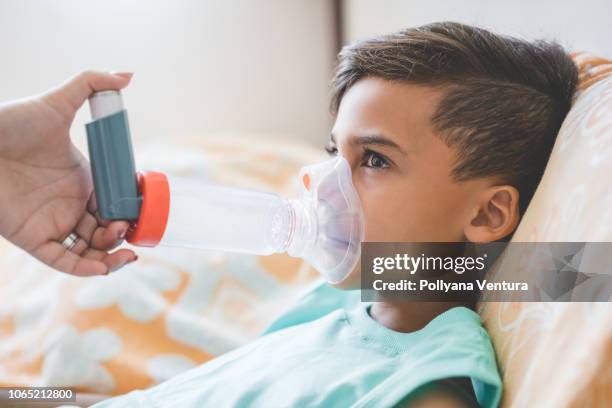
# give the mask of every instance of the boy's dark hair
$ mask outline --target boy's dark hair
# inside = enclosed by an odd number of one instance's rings
[[[336,114],[344,94],[357,80],[368,77],[439,87],[444,93],[432,120],[434,130],[448,146],[455,149],[457,157],[452,176],[458,181],[481,177],[500,176],[504,182],[516,187],[520,194],[519,211],[523,215],[539,183],[562,122],[569,110],[578,80],[578,69],[561,46],[554,42],[540,41],[531,42],[511,37],[496,35],[484,29],[453,22],[439,22],[357,42],[343,48],[339,54],[339,63],[333,80],[332,113]]]

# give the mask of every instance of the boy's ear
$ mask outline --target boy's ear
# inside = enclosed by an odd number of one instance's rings
[[[508,185],[497,185],[489,187],[483,191],[481,196],[477,202],[477,206],[464,229],[464,233],[468,241],[483,243],[496,241],[505,237],[513,232],[517,226],[519,221],[519,192],[515,187]]]

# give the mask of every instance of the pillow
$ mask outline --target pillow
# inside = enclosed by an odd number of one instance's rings
[[[503,375],[505,388],[502,406],[565,407],[601,407],[612,401],[612,321],[612,305],[608,303],[483,303],[480,310],[494,343]],[[573,54],[580,71],[580,82],[573,106],[562,126],[540,185],[513,238],[514,242],[542,242],[568,241],[583,242],[612,242],[612,189],[610,183],[612,172],[612,74],[612,62],[584,53]]]
[[[107,277],[79,278],[57,273],[3,240],[0,247],[0,385],[70,386],[80,391],[115,395],[150,386],[245,343],[256,336],[319,275],[299,259],[283,255],[265,257],[176,248],[137,248],[140,260]],[[323,150],[249,135],[238,137],[183,140],[173,143],[153,144],[137,147],[137,167],[226,184],[276,192],[290,197],[298,192],[297,174],[301,166],[327,158]]]

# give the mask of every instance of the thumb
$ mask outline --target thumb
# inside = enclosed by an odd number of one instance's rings
[[[112,90],[120,90],[128,85],[132,77],[133,73],[128,72],[114,73],[95,71],[84,71],[70,79],[55,89],[50,92],[49,97],[56,98],[65,101],[76,111],[79,109],[92,93],[99,91]]]

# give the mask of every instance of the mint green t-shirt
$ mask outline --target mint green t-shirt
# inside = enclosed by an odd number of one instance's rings
[[[248,344],[147,390],[137,391],[101,402],[96,407],[356,407],[392,407],[421,386],[436,380],[455,377],[469,377],[481,407],[497,407],[501,394],[501,380],[497,370],[493,348],[477,314],[465,307],[455,307],[437,316],[422,329],[411,333],[394,332],[378,323],[369,316],[370,303],[360,303],[359,291],[347,292],[337,290],[320,282],[309,291],[289,310],[277,319],[259,338]]]

